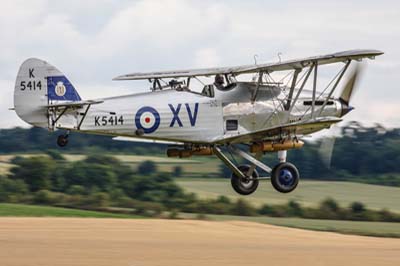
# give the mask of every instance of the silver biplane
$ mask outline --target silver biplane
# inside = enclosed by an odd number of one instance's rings
[[[291,192],[296,188],[300,176],[297,168],[286,160],[287,150],[303,147],[302,137],[329,127],[338,122],[351,110],[350,101],[358,73],[358,68],[349,68],[352,62],[367,58],[372,59],[384,53],[377,50],[352,50],[337,53],[275,63],[259,64],[229,67],[129,74],[116,77],[114,80],[148,80],[150,84],[150,92],[91,100],[83,100],[66,76],[56,68],[45,61],[33,58],[26,60],[20,67],[16,81],[14,95],[14,109],[20,118],[32,125],[50,130],[61,129],[66,131],[57,140],[58,145],[62,147],[68,144],[68,135],[70,131],[110,135],[122,140],[162,143],[168,145],[167,156],[183,158],[198,155],[206,156],[215,155],[232,170],[231,183],[234,190],[243,195],[252,194],[257,188],[260,180],[269,179],[276,190],[283,193]],[[335,64],[341,67],[323,90],[319,90],[318,73],[323,66]],[[265,152],[277,152],[280,163],[271,168],[260,160]],[[238,165],[228,155],[242,157],[248,164]],[[344,88],[336,98],[333,93],[339,86]]]

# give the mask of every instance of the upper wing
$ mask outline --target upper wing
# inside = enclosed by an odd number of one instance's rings
[[[349,59],[353,60],[365,58],[372,58],[383,54],[383,52],[378,50],[350,50],[326,55],[310,57],[301,59],[284,61],[277,63],[271,63],[239,66],[231,67],[209,68],[202,69],[182,70],[158,72],[140,73],[133,73],[116,77],[112,80],[135,80],[159,78],[175,78],[184,77],[205,76],[209,76],[219,74],[232,74],[236,75],[248,73],[253,73],[263,71],[267,71],[269,72],[287,70],[306,67],[317,60],[319,65],[329,64],[349,60]]]
[[[261,130],[253,132],[246,134],[235,136],[223,139],[217,142],[218,144],[231,143],[246,143],[256,141],[261,141],[266,138],[276,136],[282,134],[287,134],[289,133],[297,135],[306,135],[328,127],[343,120],[335,117],[326,117],[324,118],[318,118],[314,120],[307,122],[300,122],[288,124],[271,128]]]

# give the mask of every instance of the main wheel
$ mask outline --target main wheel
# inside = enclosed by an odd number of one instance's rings
[[[300,178],[299,172],[296,167],[292,164],[291,163],[283,162],[284,163],[280,163],[274,167],[271,173],[271,182],[274,188],[278,191],[282,193],[288,193],[294,190],[297,186],[299,181],[299,176]]]
[[[257,189],[259,182],[257,179],[252,179],[248,177],[244,178],[242,178],[238,176],[234,173],[232,173],[231,178],[231,184],[234,190],[238,193],[242,195],[247,195],[251,194]],[[249,165],[241,165],[237,168],[247,176],[247,172],[249,171],[250,167]],[[254,170],[252,174],[252,178],[258,178],[258,173],[254,168]]]
[[[68,137],[64,135],[59,135],[57,139],[57,143],[59,147],[65,147],[68,143]]]

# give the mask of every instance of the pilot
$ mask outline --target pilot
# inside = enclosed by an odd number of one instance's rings
[[[224,77],[222,75],[218,74],[215,76],[214,85],[219,89],[223,88],[224,84]]]
[[[175,79],[171,79],[173,80],[169,81],[169,86],[172,88],[174,88],[181,84],[180,82]]]
[[[169,84],[171,88],[176,90],[177,91],[190,91],[190,90],[184,83],[184,82],[173,79],[169,82]]]

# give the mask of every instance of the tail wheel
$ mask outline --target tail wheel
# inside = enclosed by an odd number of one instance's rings
[[[299,181],[299,176],[300,178],[299,172],[295,166],[293,164],[285,162],[282,162],[274,167],[271,173],[271,182],[274,188],[278,191],[282,193],[288,193],[294,190],[297,186]]]
[[[57,139],[57,143],[59,147],[65,147],[68,143],[68,135],[59,135]]]
[[[242,178],[237,176],[236,174],[232,173],[231,178],[231,184],[234,190],[238,193],[242,195],[248,195],[253,193],[257,189],[259,182],[259,180],[255,179],[259,177],[258,172],[254,169],[253,174],[252,172],[252,177],[247,177],[247,172],[249,171],[250,167],[249,165],[241,165],[237,168],[246,176],[246,178]]]

